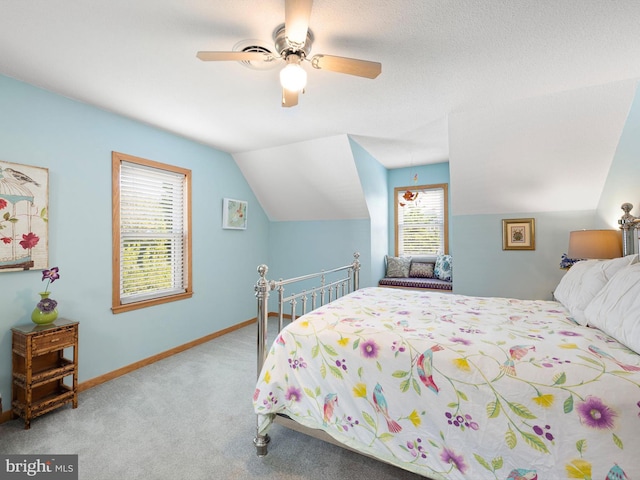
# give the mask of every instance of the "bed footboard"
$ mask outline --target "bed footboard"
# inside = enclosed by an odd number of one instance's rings
[[[260,277],[255,285],[255,294],[257,301],[257,375],[259,375],[266,357],[267,349],[269,306],[268,302],[271,291],[277,291],[278,299],[277,315],[278,319],[278,331],[283,330],[285,317],[293,322],[297,317],[347,294],[359,289],[359,272],[360,268],[359,253],[355,252],[353,263],[336,268],[289,279],[276,281],[267,279],[268,267],[264,265],[260,265],[257,270]],[[269,435],[261,432],[260,420],[257,416],[256,433],[254,440],[256,452],[259,457],[265,456],[268,451]],[[297,293],[285,294],[285,285],[313,285]],[[288,305],[289,313],[284,312]]]

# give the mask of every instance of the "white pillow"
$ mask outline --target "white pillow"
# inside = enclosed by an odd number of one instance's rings
[[[567,308],[575,321],[581,325],[588,324],[584,315],[584,310],[596,295],[617,272],[628,265],[638,261],[638,254],[609,260],[587,260],[578,262],[572,266],[562,279],[554,292],[554,297]]]
[[[636,263],[623,268],[617,272],[606,285],[587,306],[584,313],[589,325],[598,328],[636,352],[640,354],[640,263]]]

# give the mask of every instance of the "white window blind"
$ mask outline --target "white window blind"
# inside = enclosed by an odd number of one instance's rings
[[[185,257],[185,240],[186,236],[185,217],[185,175],[180,173],[123,161],[120,170],[120,299],[123,304],[173,295],[184,292],[187,287]]]
[[[402,198],[407,189],[396,189],[396,211],[397,245],[398,255],[408,256],[413,255],[435,255],[445,253],[446,225],[447,227],[445,202],[447,201],[445,188],[441,187],[429,188],[408,189],[418,194],[414,201],[407,201]]]

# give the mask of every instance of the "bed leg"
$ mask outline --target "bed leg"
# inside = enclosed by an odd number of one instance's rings
[[[268,443],[270,442],[270,438],[268,434],[258,435],[254,438],[254,444],[256,448],[256,453],[258,457],[263,457],[267,455],[268,451]]]

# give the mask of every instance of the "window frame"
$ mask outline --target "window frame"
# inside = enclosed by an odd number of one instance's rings
[[[395,187],[393,195],[394,207],[394,226],[395,238],[394,242],[395,256],[410,256],[399,253],[399,225],[398,208],[400,208],[398,198],[399,194],[409,191],[414,192],[420,192],[428,190],[443,190],[444,201],[443,204],[444,234],[443,247],[444,249],[443,254],[449,254],[449,243],[448,245],[449,236],[448,227],[449,223],[448,212],[448,204],[449,200],[448,195],[448,183],[442,183],[438,184],[403,186]],[[436,255],[434,254],[420,254],[423,255]]]
[[[112,312],[115,314],[166,303],[191,298],[193,294],[192,279],[192,231],[191,208],[191,170],[142,158],[114,151],[112,155],[112,300]],[[121,275],[120,262],[121,235],[120,186],[121,167],[123,162],[126,162],[178,174],[184,176],[184,209],[183,216],[184,226],[183,275],[186,285],[184,292],[168,294],[164,296],[123,303],[120,294]]]

